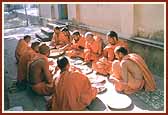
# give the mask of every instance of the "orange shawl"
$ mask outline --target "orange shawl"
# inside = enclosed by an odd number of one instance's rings
[[[87,77],[82,74],[78,72],[64,72],[63,74],[62,72],[58,83],[55,88],[56,93],[53,95],[52,100],[52,110],[64,111],[71,110],[81,110],[85,109],[86,105],[87,107],[95,97],[95,95],[92,89],[90,82]]]
[[[16,48],[15,53],[16,59],[19,60],[22,55],[27,48],[29,47],[27,42],[23,39],[19,40],[19,41]]]
[[[122,59],[124,60],[130,60],[136,63],[140,68],[143,72],[144,76],[145,84],[145,90],[148,91],[154,91],[156,88],[156,84],[152,74],[150,71],[142,58],[143,57],[138,56],[140,55],[134,54],[129,54]]]

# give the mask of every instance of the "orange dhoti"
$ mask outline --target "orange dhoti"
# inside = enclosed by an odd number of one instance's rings
[[[84,53],[85,41],[86,43],[85,38],[81,37],[80,36],[79,41],[76,42],[74,41],[73,40],[71,46],[66,50],[70,50],[65,53],[70,57],[77,57],[84,58]]]
[[[32,85],[32,90],[36,92],[36,93],[40,95],[44,95],[48,96],[52,94],[53,92],[53,86],[52,86],[49,84],[43,83],[45,82],[41,82],[39,83],[38,83],[34,85]]]
[[[84,58],[84,52],[80,50],[71,50],[66,52],[67,56],[71,58],[72,57],[77,57]]]
[[[128,79],[128,83],[127,84],[123,84],[125,83],[115,81],[114,83],[116,91],[120,91],[118,92],[124,91],[124,93],[129,94],[133,93],[140,90],[144,87],[144,82],[145,84],[144,80],[142,80],[134,79],[133,76],[129,76]]]
[[[99,57],[99,55],[95,53],[88,51],[84,53],[84,60],[85,62],[92,61],[97,61]]]
[[[96,71],[96,72],[101,74],[106,75],[110,74],[112,66],[112,62],[107,60],[108,59],[104,59],[103,58],[99,59],[99,61],[95,62],[92,63],[92,69]]]

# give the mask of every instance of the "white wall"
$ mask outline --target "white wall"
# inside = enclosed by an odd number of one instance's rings
[[[108,30],[113,30],[124,35],[132,36],[133,35],[137,35],[137,33],[141,28],[146,34],[154,32],[161,30],[164,30],[164,5],[162,4],[68,4],[68,19],[71,20],[76,19],[74,20],[79,21],[88,25],[93,26],[97,28]],[[40,6],[40,10],[41,16],[48,18],[52,18],[54,14],[55,19],[59,19],[58,6],[58,4],[55,4],[54,9],[55,9],[53,13],[51,13],[51,5],[47,4],[41,4]]]
[[[51,4],[40,4],[39,7],[39,14],[41,17],[50,18],[51,18]]]
[[[156,31],[160,30],[164,30],[164,5],[160,4],[136,4],[138,5],[134,5],[134,18],[135,22],[134,24],[135,32],[136,34],[139,29],[140,29],[146,32],[147,33],[155,32]]]
[[[157,4],[109,4],[81,4],[79,5],[80,9],[80,22],[84,23],[88,25],[94,26],[100,28],[109,30],[113,30],[119,33],[130,36],[135,35],[136,35],[137,31],[139,28],[143,28],[144,29],[146,33],[148,33],[164,29],[164,8],[162,4],[161,5]],[[76,9],[76,5],[72,4],[69,4],[71,5],[68,5],[68,13],[69,19],[72,19],[77,17],[76,13],[77,13]]]
[[[84,23],[88,25],[94,26],[100,28],[108,30],[113,30],[119,33],[131,35],[133,34],[133,5],[119,4],[80,4],[80,22]],[[69,5],[70,12],[69,13],[69,17],[72,13],[73,17],[75,17],[75,6],[73,6]],[[71,17],[70,19],[72,19]]]
[[[120,18],[120,13],[119,6],[117,5],[96,5],[92,4],[94,5],[88,4],[90,5],[86,5],[82,4],[84,5],[80,5],[80,21],[89,25],[95,26],[103,29],[115,30],[116,31],[121,31],[121,26],[119,16]]]
[[[77,14],[76,16],[77,13],[76,10],[76,5],[74,4],[69,4],[68,6],[67,4],[68,14],[68,18],[69,20],[76,19]]]

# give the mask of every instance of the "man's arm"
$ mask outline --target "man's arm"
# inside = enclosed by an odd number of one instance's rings
[[[120,63],[121,67],[121,74],[122,72],[121,76],[123,80],[123,82],[128,83],[128,65],[126,64],[129,64],[125,61],[123,61]]]
[[[101,40],[98,42],[99,46],[98,54],[101,55],[102,51],[102,40]]]

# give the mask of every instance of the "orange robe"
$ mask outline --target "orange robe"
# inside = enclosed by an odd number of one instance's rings
[[[27,80],[27,66],[28,62],[32,60],[32,59],[36,54],[36,53],[33,49],[29,47],[26,51],[25,49],[25,52],[23,54],[20,58],[18,68],[18,72],[17,79],[18,81]]]
[[[128,83],[126,85],[119,82],[116,82],[115,85],[116,90],[121,91],[123,91],[128,94],[135,92],[143,88],[144,86],[146,91],[154,91],[156,88],[156,84],[152,74],[148,68],[144,61],[139,55],[135,54],[129,54],[122,59],[124,60],[130,60],[136,63],[140,68],[143,73],[143,80],[138,80],[134,78],[134,76],[129,77],[128,79]],[[122,81],[121,75],[123,75],[119,72],[123,71],[120,69],[122,69],[119,64],[121,63],[118,63],[118,65],[116,64],[114,68],[115,68],[115,72],[113,71],[114,73],[112,74],[117,74],[113,76],[116,76],[118,80],[119,79],[121,78]],[[121,62],[122,64],[122,61]],[[116,68],[117,67],[117,70]]]
[[[56,46],[59,36],[59,34],[56,34],[54,31],[53,36],[51,40],[51,44],[52,46]]]
[[[93,39],[96,39],[92,42],[94,43],[90,43],[86,41],[84,53],[84,58],[85,62],[92,61],[97,61],[101,55],[102,51],[102,42],[101,38],[96,37]]]
[[[114,45],[112,45],[108,44],[103,50],[103,55],[104,57],[99,59],[98,61],[93,63],[92,66],[93,70],[94,70],[99,73],[105,75],[106,75],[111,73],[112,65],[112,61],[113,61],[115,57],[114,53],[114,49],[118,46],[121,46],[126,48],[127,50],[128,48],[128,47],[127,43],[124,42],[120,40]],[[104,58],[106,57],[107,59]]]
[[[55,92],[53,96],[52,97],[52,101],[51,110],[56,111],[74,111],[83,110],[90,104],[92,100],[96,98],[97,91],[91,87],[90,81],[89,80],[86,76],[79,72],[70,71],[66,71],[60,74],[59,80],[57,83],[55,87]]]
[[[121,40],[117,40],[119,41],[114,45],[112,45],[108,44],[103,50],[103,56],[104,54],[105,58],[106,56],[109,61],[113,61],[115,57],[114,50],[117,46],[121,46],[126,48],[128,51],[128,44],[125,42]]]
[[[51,39],[52,45],[57,46],[58,45],[62,45],[59,47],[61,47],[69,43],[70,43],[70,37],[69,36],[65,36],[63,33],[63,32],[58,33],[60,34],[55,34],[54,32],[53,36],[52,41]]]
[[[16,48],[15,53],[15,57],[17,61],[18,63],[20,58],[21,57],[25,50],[29,47],[27,42],[23,39],[22,39],[20,40],[19,40],[17,45]]]
[[[49,66],[48,59],[47,57],[41,54],[37,53],[28,64],[28,80],[32,88],[32,90],[36,92],[37,94],[42,95],[51,95],[53,92],[53,79],[51,74],[49,70]],[[39,72],[39,69],[35,71],[34,71],[30,71],[31,65],[32,64],[36,61],[38,60],[41,59],[45,60],[46,64],[45,67],[46,65],[45,69],[47,69]],[[35,73],[35,72],[38,73],[38,75],[36,76],[34,76]],[[34,68],[33,70],[37,69],[38,68]],[[41,68],[40,66],[39,68]],[[33,72],[34,72],[33,74],[32,72]],[[47,77],[46,75],[47,73]]]
[[[67,51],[67,55],[70,57],[79,57],[84,58],[84,53],[85,43],[86,41],[84,37],[80,37],[79,40],[80,41],[75,42],[74,40],[73,43],[69,48],[68,50],[70,51]]]

